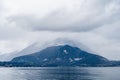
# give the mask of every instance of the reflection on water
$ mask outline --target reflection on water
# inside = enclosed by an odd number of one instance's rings
[[[119,73],[120,69],[119,67],[114,68],[116,67],[112,68],[113,67],[109,68],[111,67],[101,68],[87,68],[71,67],[59,67],[61,68],[57,67],[58,68],[51,67],[53,68],[43,67],[44,68],[37,67],[33,68],[34,67],[30,68],[0,68],[0,80],[120,80],[120,76],[119,78],[120,72]]]

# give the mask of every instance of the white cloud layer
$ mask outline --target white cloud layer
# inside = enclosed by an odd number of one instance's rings
[[[38,42],[41,46],[46,43],[48,43],[57,39],[58,38],[67,38],[76,42],[84,44],[86,46],[92,51],[96,54],[99,54],[106,57],[110,59],[118,59],[120,60],[120,31],[119,33],[120,27],[119,28],[120,22],[120,1],[118,0],[0,0],[0,54],[10,53],[15,51],[19,51],[32,44]],[[66,40],[62,39],[64,43],[67,43]],[[76,46],[80,47],[79,45]]]

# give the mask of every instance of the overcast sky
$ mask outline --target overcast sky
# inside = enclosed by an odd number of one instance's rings
[[[7,54],[11,53],[15,51],[19,51],[34,43],[38,42],[42,45],[59,39],[67,41],[72,41],[76,42],[81,43],[91,50],[92,51],[109,59],[120,60],[120,0],[0,0],[0,54]],[[80,44],[76,46],[80,47]]]

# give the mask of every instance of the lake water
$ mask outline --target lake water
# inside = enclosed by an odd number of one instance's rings
[[[1,67],[0,70],[0,80],[120,80],[120,67],[99,67],[101,68],[95,67],[97,68],[93,67],[90,67],[86,68],[88,67],[83,68],[75,67],[60,67],[62,68],[58,67],[39,67],[23,68],[5,68]]]

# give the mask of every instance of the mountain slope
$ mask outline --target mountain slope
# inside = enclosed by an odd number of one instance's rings
[[[74,47],[67,45],[63,45],[65,46],[55,46],[49,47],[43,50],[36,53],[35,53],[28,55],[18,57],[14,58],[13,58],[11,62],[27,63],[34,65],[45,66],[81,66],[85,65],[90,66],[94,66],[103,65],[109,62],[110,61],[105,58],[104,57],[89,53],[82,50],[76,47]]]

